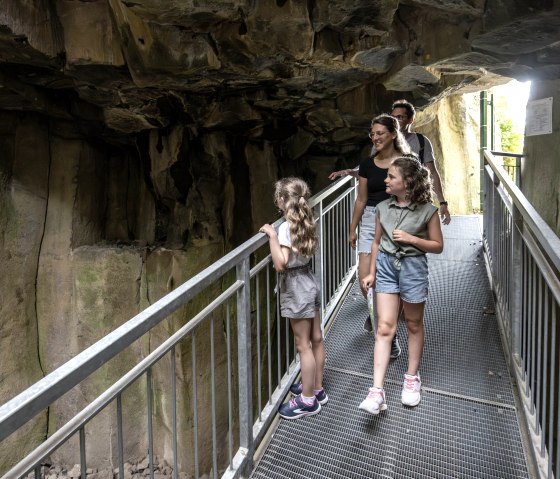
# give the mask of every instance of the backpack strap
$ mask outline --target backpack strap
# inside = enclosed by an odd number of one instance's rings
[[[420,145],[419,154],[419,159],[421,164],[424,164],[424,156],[425,136],[420,133],[416,133]]]

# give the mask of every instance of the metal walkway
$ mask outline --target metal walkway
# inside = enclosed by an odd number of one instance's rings
[[[326,336],[327,360],[324,384],[330,399],[319,415],[294,421],[281,420],[251,477],[266,479],[283,478],[526,478],[530,476],[523,448],[512,385],[501,343],[491,291],[483,258],[479,217],[454,217],[450,226],[443,227],[446,247],[441,255],[430,255],[430,293],[425,314],[426,342],[421,370],[423,385],[422,403],[415,408],[406,408],[400,402],[400,393],[407,360],[406,328],[403,321],[399,321],[398,336],[404,354],[390,364],[385,385],[389,409],[376,417],[359,410],[358,406],[372,383],[373,339],[361,328],[366,314],[366,304],[355,282]]]

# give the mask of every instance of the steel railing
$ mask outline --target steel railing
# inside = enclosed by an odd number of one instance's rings
[[[532,439],[533,450],[542,478],[560,477],[560,411],[559,350],[558,346],[560,310],[560,240],[531,205],[490,152],[485,151],[483,239],[505,348],[510,359],[510,367],[517,381],[528,430]]]
[[[507,158],[515,162],[515,164],[507,164],[503,161],[502,166],[508,174],[517,187],[521,189],[521,161],[524,156],[525,155],[512,153],[497,151],[491,151],[490,153],[494,156],[501,156],[504,160]]]
[[[258,234],[244,243],[14,398],[0,407],[0,447],[8,447],[10,440],[41,413],[45,414],[64,395],[80,389],[103,365],[110,364],[118,354],[136,344],[171,316],[181,313],[182,325],[169,333],[167,338],[87,405],[30,452],[22,452],[2,475],[7,478],[20,477],[32,472],[39,478],[49,471],[42,465],[57,451],[63,450],[81,466],[81,477],[85,479],[90,462],[87,457],[89,432],[95,435],[95,419],[102,414],[109,418],[116,437],[108,438],[117,445],[111,463],[116,465],[120,477],[124,477],[128,448],[127,422],[141,410],[142,425],[135,425],[147,458],[150,477],[154,477],[156,455],[161,455],[163,433],[174,479],[183,471],[197,478],[204,472],[215,478],[245,476],[252,468],[253,454],[263,439],[290,385],[299,372],[289,323],[281,318],[274,290],[276,274],[273,270],[266,235]],[[313,197],[311,201],[318,223],[320,244],[313,262],[315,272],[321,283],[323,325],[327,323],[356,272],[356,254],[345,246],[356,191],[354,179],[348,177],[340,180]],[[192,305],[209,297],[205,304],[192,314]],[[178,421],[191,426],[182,431]],[[185,421],[185,407],[190,418]]]

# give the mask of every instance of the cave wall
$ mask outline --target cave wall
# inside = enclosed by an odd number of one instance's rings
[[[235,191],[220,172],[219,146],[214,146],[215,157],[203,156],[189,165],[201,171],[188,187],[175,187],[173,166],[184,153],[182,133],[158,148],[159,134],[137,139],[149,146],[154,140],[153,156],[141,160],[136,150],[81,139],[71,125],[34,114],[4,113],[0,121],[0,223],[1,227],[2,285],[0,351],[0,401],[4,403],[149,306],[224,254],[225,242],[222,224],[229,224],[228,233],[234,235],[233,221],[226,217],[233,208],[224,197],[233,198]],[[106,365],[3,443],[0,449],[0,471],[6,471],[20,455],[13,451],[30,451],[154,349],[191,318],[205,298],[217,296],[216,284],[201,297],[176,313]],[[145,455],[146,422],[141,404],[146,402],[145,385],[141,382],[130,387],[123,399],[127,458],[141,460]],[[92,466],[107,470],[116,467],[117,441],[112,409],[98,416],[86,431],[88,456]],[[168,401],[171,392],[167,359],[154,373],[158,401],[155,408],[155,432],[171,429]],[[190,343],[178,348],[179,411],[192,411]],[[183,446],[180,462],[192,464],[192,428],[191,413],[181,414],[179,444]],[[78,450],[73,444],[61,448],[50,458],[57,463],[71,465],[79,462]],[[224,361],[224,335],[217,332],[217,383],[226,384]],[[206,447],[211,441],[210,416],[203,412],[198,419],[203,431],[199,440]],[[168,434],[157,434],[158,453],[170,459],[172,447]],[[200,331],[199,341],[203,364],[207,353],[207,327]],[[199,401],[206,404],[209,392],[201,386]],[[228,411],[218,407],[219,423],[226,421]],[[203,370],[200,382],[211,372]],[[188,238],[185,231],[196,231]],[[201,466],[211,468],[203,459]],[[207,139],[213,146],[220,143]]]
[[[1,293],[0,310],[1,323],[0,332],[0,402],[3,403],[41,378],[44,372],[39,353],[39,335],[36,308],[36,290],[37,268],[47,206],[48,190],[49,140],[45,121],[35,118],[29,121],[25,115],[7,114],[0,116],[0,144],[2,153],[0,157],[0,251],[3,273],[0,277],[0,289]],[[13,450],[25,450],[32,444],[38,444],[46,436],[46,415],[42,415],[23,429],[12,441]],[[0,465],[10,457],[10,448],[2,448],[0,454]],[[17,158],[26,158],[18,162]]]

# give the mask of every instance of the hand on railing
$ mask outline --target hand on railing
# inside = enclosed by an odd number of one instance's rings
[[[277,236],[277,234],[275,228],[269,224],[264,224],[259,230],[259,232],[266,234],[269,238],[272,237]]]
[[[331,181],[336,179],[340,177],[343,177],[349,175],[354,177],[357,178],[358,174],[357,170],[353,169],[342,169],[344,170],[339,170],[331,173],[328,177]]]

